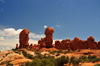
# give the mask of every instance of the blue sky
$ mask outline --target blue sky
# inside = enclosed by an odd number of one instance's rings
[[[66,39],[68,38],[72,40],[73,39],[76,37],[78,37],[83,40],[88,40],[86,39],[90,36],[93,36],[97,42],[100,41],[100,0],[0,0],[0,46],[1,48],[6,47],[15,47],[15,44],[18,43],[18,35],[22,29],[27,28],[30,32],[30,41],[28,42],[35,44],[33,43],[37,43],[38,40],[42,38],[40,37],[45,37],[44,34],[45,28],[43,27],[53,27],[55,31],[53,35],[53,39],[55,40],[60,39],[58,40]]]

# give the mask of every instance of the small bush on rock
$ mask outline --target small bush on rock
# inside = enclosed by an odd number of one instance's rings
[[[57,66],[63,66],[63,64],[67,64],[69,60],[69,57],[67,56],[68,57],[62,56],[59,58],[55,59],[55,60],[57,64]]]

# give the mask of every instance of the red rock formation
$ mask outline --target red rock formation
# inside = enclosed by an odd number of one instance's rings
[[[90,38],[89,36],[87,40],[88,46],[88,48],[93,49],[97,49],[94,39],[91,35]]]
[[[83,41],[82,45],[82,49],[88,49],[88,42],[87,41]]]
[[[73,45],[73,41],[75,40],[71,40],[70,42],[70,46],[71,50],[74,50],[73,46],[74,47]]]
[[[44,38],[41,38],[40,44],[40,48],[46,48],[46,44],[44,42]]]
[[[69,41],[71,40],[69,39],[68,39],[60,41],[55,41],[55,44],[51,44],[53,43],[53,37],[54,29],[49,27],[45,30],[44,34],[47,36],[44,38],[40,38],[42,39],[38,41],[38,45],[34,44],[34,46],[31,45],[33,44],[30,45],[32,48],[36,48],[37,46],[38,50],[40,48],[49,48],[53,47],[54,49],[54,47],[58,49],[69,49],[73,50],[82,49],[89,49],[87,48],[94,49],[100,49],[100,40],[97,44],[97,41],[96,43],[93,37],[92,36],[88,37],[88,39],[84,41],[79,39],[78,37],[75,37],[74,40]],[[29,43],[28,44],[29,36],[28,38],[29,31],[27,29],[23,29],[20,33],[19,38],[19,44],[20,42],[19,48],[24,48],[29,47]],[[16,44],[16,48],[18,48],[18,44]]]
[[[32,42],[30,46],[33,46]]]
[[[60,49],[71,49],[70,39],[65,39],[67,40],[62,40],[61,42],[59,41],[55,41],[55,48]]]
[[[99,41],[97,46],[98,48],[99,50],[100,48],[100,41]]]
[[[52,47],[53,39],[53,37],[54,29],[49,27],[45,30],[45,33],[43,33],[47,36],[44,38],[45,45],[46,43],[46,48],[48,48]]]
[[[18,49],[19,48],[17,43],[16,45],[16,49]]]
[[[75,50],[80,48],[79,40],[81,40],[77,37],[75,37],[73,41],[73,49]]]
[[[38,41],[38,44],[40,44],[40,48],[47,46],[45,47],[48,48],[55,47],[52,45],[53,41],[53,35],[54,29],[49,27],[45,30],[45,33],[43,33],[47,36],[44,38],[40,38],[42,39]]]
[[[30,31],[29,32],[26,28],[22,30],[19,35],[19,44],[20,42],[19,48],[25,48],[29,46],[28,39],[29,41],[29,36],[28,35]]]
[[[55,40],[55,48],[60,49],[61,49],[60,45],[61,47],[61,42],[57,40],[56,42]]]

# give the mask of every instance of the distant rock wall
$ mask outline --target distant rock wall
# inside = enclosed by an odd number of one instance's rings
[[[60,49],[70,49],[74,50],[81,49],[100,49],[100,40],[98,43],[93,40],[95,39],[91,36],[89,37],[88,38],[88,39],[84,41],[79,39],[78,37],[75,37],[73,41],[72,39],[70,42],[70,39],[62,40],[61,42],[57,40],[56,42],[55,40],[55,48]]]

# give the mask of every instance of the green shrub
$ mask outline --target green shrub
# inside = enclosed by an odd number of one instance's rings
[[[25,63],[25,66],[41,66],[42,63],[41,60],[37,59],[35,59],[31,62],[29,62],[29,61]]]
[[[87,57],[85,56],[80,56],[78,60],[78,62],[85,62],[87,59]]]
[[[42,64],[40,65],[45,66],[54,66],[53,62],[52,62],[48,59],[44,58],[42,61]]]
[[[79,64],[78,58],[77,60],[73,55],[70,59],[70,60],[69,64],[73,63],[71,64],[75,65]]]
[[[5,62],[1,62],[0,65],[3,65],[4,63]]]
[[[56,56],[59,56],[60,54],[58,52]]]
[[[5,66],[13,66],[13,64],[9,63]]]
[[[70,52],[70,49],[68,49],[68,52]]]
[[[87,62],[91,62],[90,61],[94,63],[95,62],[99,61],[100,59],[98,58],[94,55],[93,56],[89,55],[88,58]]]
[[[42,53],[39,51],[34,52],[37,54],[38,54]]]
[[[50,53],[50,54],[54,54],[58,51],[53,51],[51,52]]]
[[[58,50],[57,53],[62,53],[62,50]]]
[[[80,52],[80,48],[79,50],[76,52]]]
[[[37,58],[42,59],[44,57],[40,54],[38,54]]]
[[[97,57],[94,55],[93,56],[89,55],[88,58],[89,59],[93,59]]]
[[[63,64],[67,64],[69,60],[69,57],[67,56],[68,57],[62,56],[59,58],[55,59],[55,60],[57,64],[55,65],[59,66],[63,66]]]
[[[95,66],[100,66],[100,64],[96,64]]]
[[[64,54],[68,53],[68,51],[65,51]]]
[[[25,66],[54,66],[54,63],[50,61],[50,60],[45,58],[45,59],[40,60],[36,58],[37,59],[35,59],[31,62],[27,62],[26,61]]]
[[[23,51],[22,52],[25,57],[26,57],[30,59],[34,59],[33,55],[27,54],[27,52]]]

